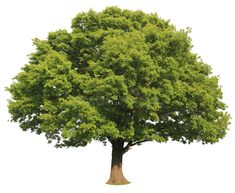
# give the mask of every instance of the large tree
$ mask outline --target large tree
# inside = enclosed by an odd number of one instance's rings
[[[8,89],[12,97],[9,103],[9,110],[13,121],[18,122],[24,131],[29,130],[38,134],[44,133],[49,142],[55,141],[55,147],[72,147],[85,146],[93,140],[98,140],[104,143],[108,142],[112,143],[112,158],[110,179],[106,183],[111,184],[124,184],[129,183],[125,178],[122,172],[122,156],[133,146],[148,141],[165,142],[169,140],[178,141],[184,143],[190,143],[196,141],[204,144],[217,142],[225,136],[229,121],[229,115],[225,112],[226,106],[221,100],[222,95],[217,76],[212,75],[211,67],[203,62],[198,55],[191,51],[192,46],[189,34],[190,30],[177,30],[170,22],[159,18],[157,14],[146,14],[141,11],[122,10],[116,7],[110,7],[100,12],[91,11],[78,14],[72,21],[72,31],[60,30],[49,33],[47,40],[34,39],[35,52],[30,55],[28,64],[24,66]]]

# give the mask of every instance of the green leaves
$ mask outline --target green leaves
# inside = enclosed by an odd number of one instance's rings
[[[49,142],[54,141],[57,147],[84,146],[92,140],[108,141],[121,140],[127,142],[134,142],[151,141],[164,142],[170,139],[186,143],[197,141],[204,143],[214,143],[225,136],[228,127],[230,116],[225,112],[226,106],[222,101],[222,92],[218,82],[218,77],[212,75],[210,66],[202,62],[198,56],[191,52],[192,45],[188,30],[177,31],[169,22],[159,18],[156,14],[146,14],[140,11],[123,10],[117,7],[110,7],[101,12],[90,11],[86,13],[79,13],[72,21],[72,31],[60,30],[49,33],[47,40],[33,39],[37,50],[29,56],[29,64],[25,65],[8,89],[12,96],[8,107],[12,117],[12,121],[19,122],[22,130],[30,130],[39,134],[44,133]]]

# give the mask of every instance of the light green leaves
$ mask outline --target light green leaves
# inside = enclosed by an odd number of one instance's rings
[[[197,55],[191,52],[192,45],[188,30],[177,31],[175,27],[155,14],[146,14],[140,11],[123,10],[117,7],[110,7],[99,13],[92,10],[86,13],[79,13],[72,21],[72,31],[60,30],[49,33],[47,40],[33,39],[37,50],[30,55],[29,62],[16,77],[14,82],[8,89],[13,98],[9,101],[9,110],[13,121],[19,122],[22,129],[45,134],[49,142],[56,140],[56,147],[84,146],[92,140],[111,141],[118,139],[126,142],[151,141],[164,142],[170,139],[182,142],[202,141],[204,143],[213,143],[224,137],[227,130],[230,116],[225,112],[226,106],[222,101],[222,92],[218,82],[218,77],[212,76],[211,67],[202,62]]]

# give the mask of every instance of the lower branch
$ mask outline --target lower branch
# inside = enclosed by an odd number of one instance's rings
[[[131,147],[135,145],[139,145],[144,142],[151,141],[149,140],[143,140],[141,141],[134,141],[128,142],[128,143],[123,149],[123,154],[127,152],[127,151],[131,149]]]

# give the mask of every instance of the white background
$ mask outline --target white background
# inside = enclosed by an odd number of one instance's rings
[[[105,147],[100,142],[94,142],[84,148],[57,149],[47,143],[43,136],[21,131],[17,124],[9,122],[9,115],[7,111],[7,101],[9,94],[3,89],[12,82],[12,78],[17,74],[22,66],[27,63],[27,55],[33,51],[31,39],[35,37],[46,38],[48,32],[63,28],[70,29],[71,20],[78,12],[86,11],[90,8],[99,11],[103,10],[106,6],[117,5],[122,8],[126,8],[134,10],[138,9],[148,12],[157,12],[159,16],[165,19],[170,19],[172,23],[176,25],[178,29],[192,27],[191,35],[194,46],[193,51],[199,54],[205,62],[211,65],[215,74],[220,76],[220,81],[224,94],[224,100],[229,106],[228,110],[232,117],[235,117],[234,92],[235,77],[234,73],[235,57],[235,30],[234,24],[235,14],[233,0],[148,0],[92,0],[9,0],[1,0],[0,5],[0,62],[1,66],[0,77],[0,192],[5,193],[54,193],[71,192],[94,193],[122,192],[133,193],[139,192],[156,193],[208,193],[235,193],[235,134],[233,121],[226,137],[218,143],[213,145],[205,145],[197,144],[185,145],[174,142],[169,142],[164,144],[148,143],[135,147],[124,156],[124,171],[126,178],[133,183],[125,186],[111,186],[105,184],[110,172],[111,149],[109,145]]]

